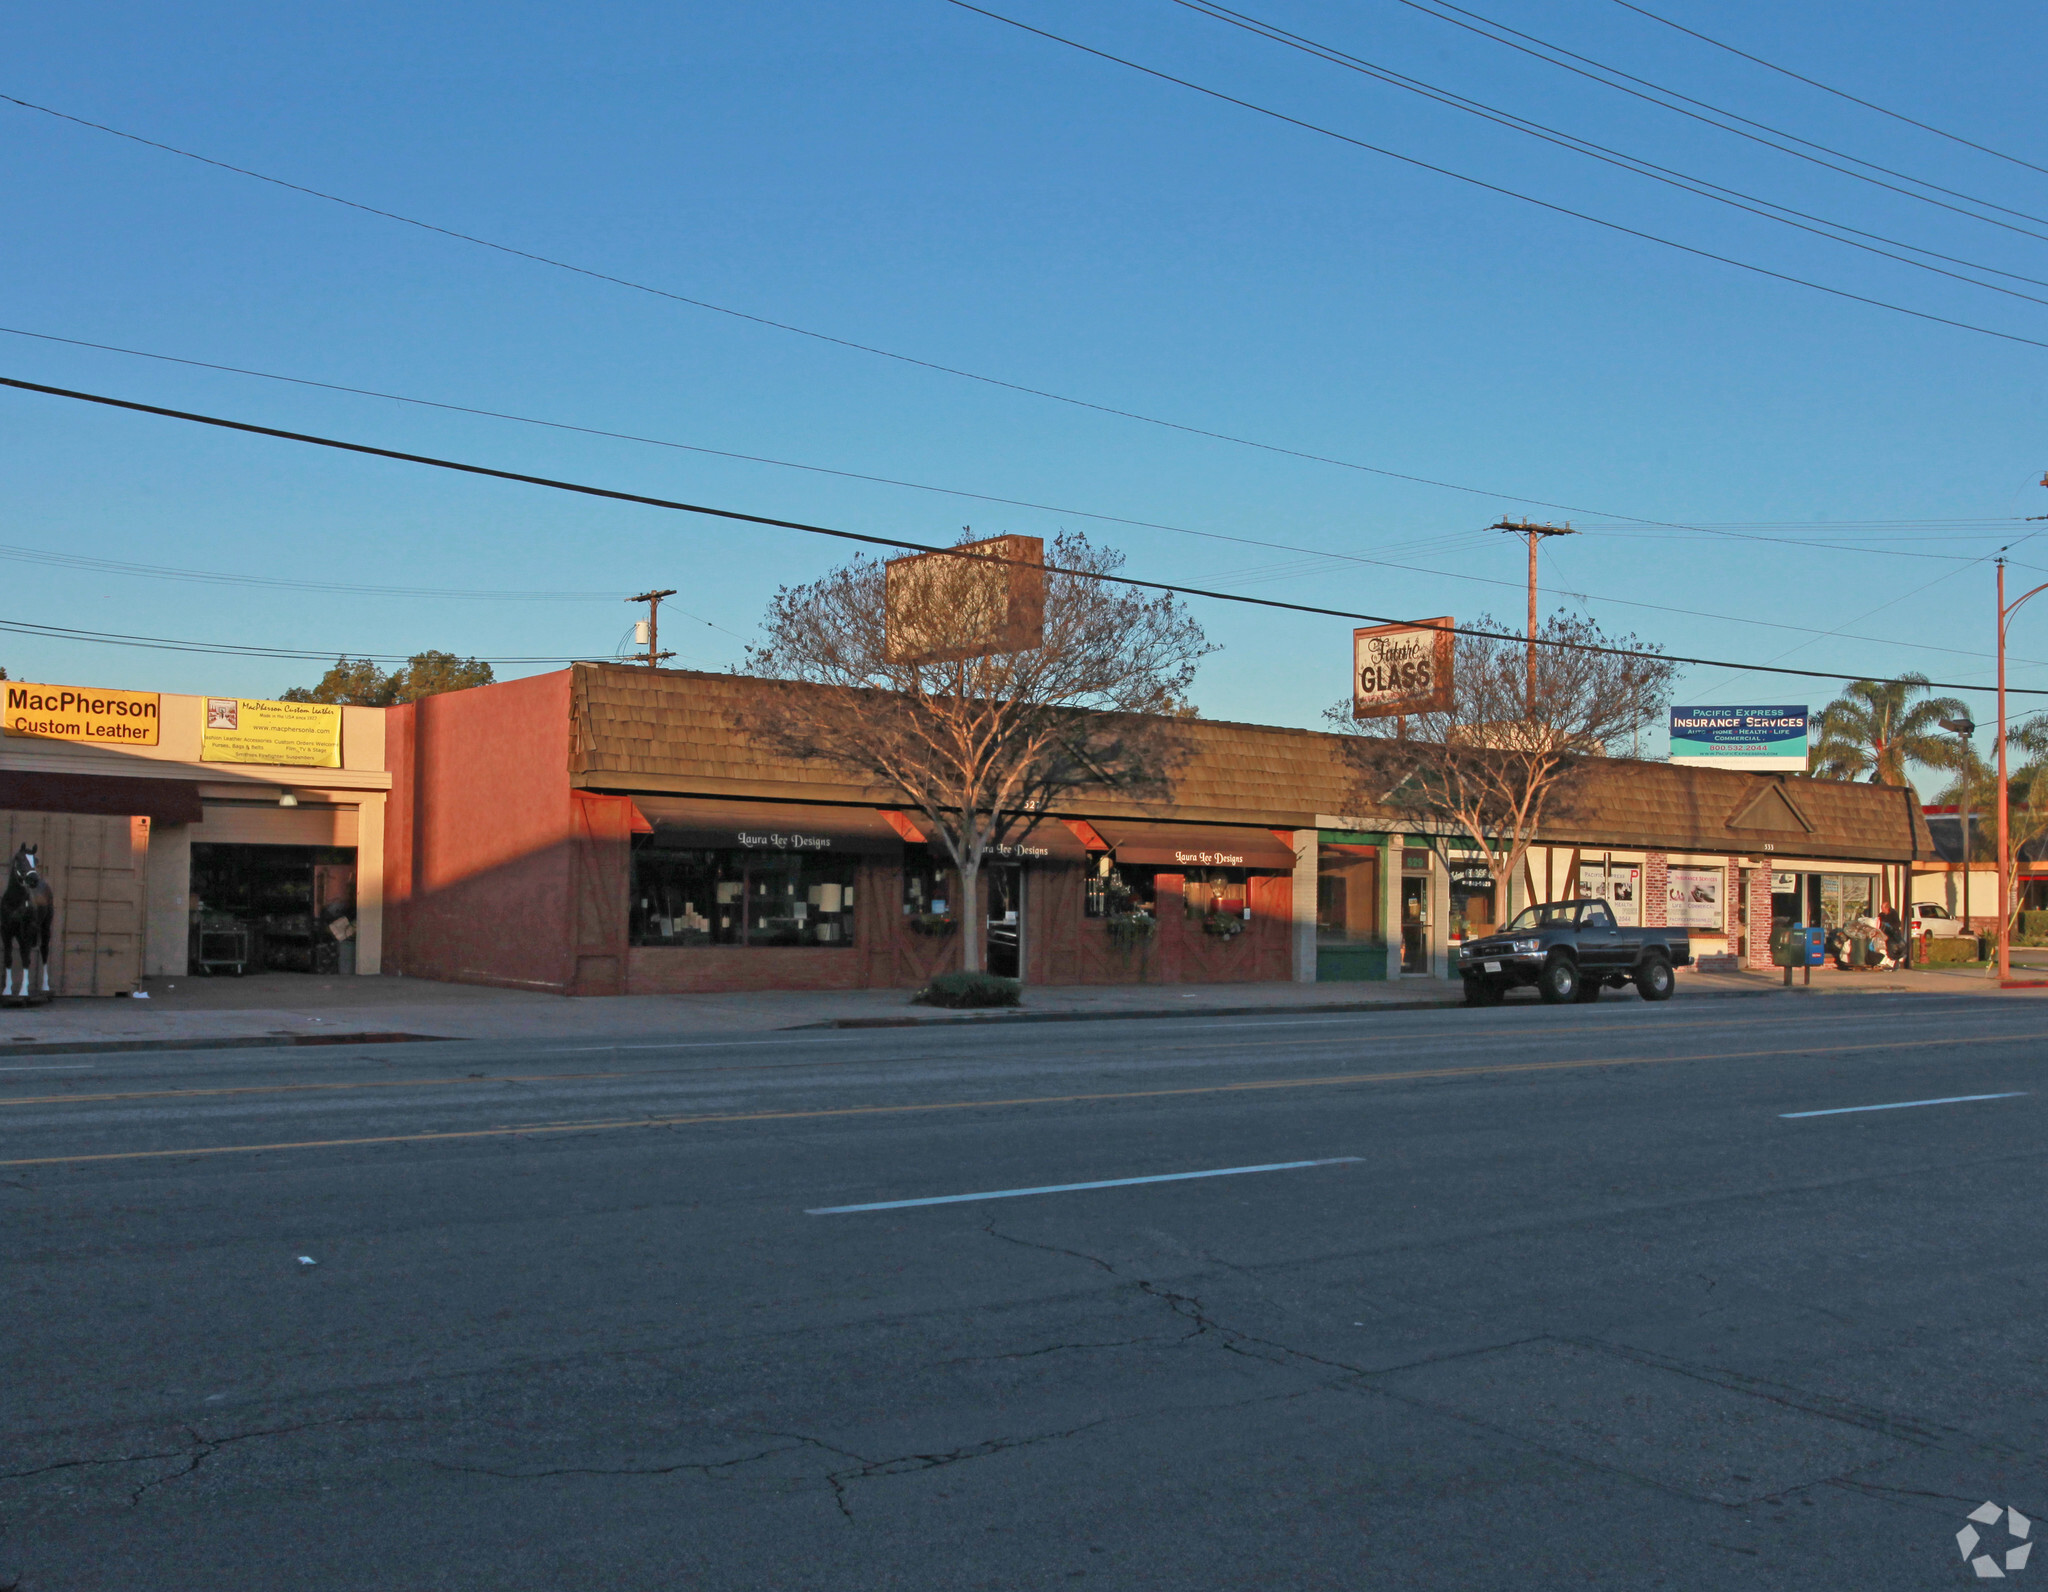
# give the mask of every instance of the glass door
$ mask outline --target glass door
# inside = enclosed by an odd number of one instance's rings
[[[1021,978],[1023,917],[1022,913],[1023,871],[1021,865],[1000,863],[985,866],[981,872],[982,893],[987,905],[986,969],[992,974],[1013,979]]]
[[[1405,975],[1423,975],[1429,972],[1429,924],[1430,878],[1426,875],[1404,876],[1401,881],[1401,972]]]

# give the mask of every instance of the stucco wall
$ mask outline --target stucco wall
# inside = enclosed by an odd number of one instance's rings
[[[571,798],[568,773],[569,675],[565,671],[434,697],[386,712],[387,760],[392,776],[384,863],[385,971],[422,977],[566,991],[573,977]]]

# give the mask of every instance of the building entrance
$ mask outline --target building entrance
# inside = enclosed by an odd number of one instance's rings
[[[189,968],[193,972],[236,974],[275,971],[334,974],[355,972],[356,854],[354,848],[217,843],[193,843],[191,868]]]
[[[987,907],[986,969],[993,975],[1014,979],[1021,979],[1023,923],[1023,870],[1021,865],[998,863],[985,866],[981,872],[982,895]]]

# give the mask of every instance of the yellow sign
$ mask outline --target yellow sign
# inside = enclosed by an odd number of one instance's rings
[[[94,690],[9,681],[5,685],[4,729],[7,735],[114,745],[157,745],[159,740],[160,700],[158,693]]]
[[[206,698],[201,761],[321,767],[339,767],[342,711],[338,705],[264,700]]]

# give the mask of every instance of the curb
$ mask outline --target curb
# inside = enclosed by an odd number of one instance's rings
[[[82,1054],[160,1051],[271,1048],[447,1041],[450,1037],[400,1032],[369,1032],[307,1035],[204,1037],[109,1041],[23,1041],[6,1043],[0,1050],[0,1057],[13,1055]]]
[[[1281,1017],[1305,1013],[1355,1013],[1466,1009],[1462,997],[1428,999],[1323,1003],[1313,1005],[1216,1007],[1195,1009],[1169,1008],[1106,1012],[1033,1012],[1010,1010],[960,1017],[903,1016],[831,1019],[786,1027],[777,1032],[795,1032],[820,1030],[958,1026],[976,1023],[1031,1023],[1260,1016]],[[1752,998],[1785,993],[1776,989],[1698,990],[1684,992],[1682,998]]]

